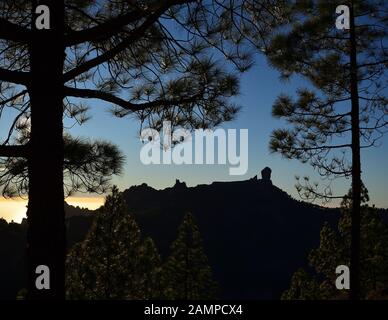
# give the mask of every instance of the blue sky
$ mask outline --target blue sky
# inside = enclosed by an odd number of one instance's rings
[[[247,174],[243,176],[229,176],[227,165],[143,165],[139,158],[140,150],[142,146],[139,139],[139,123],[132,119],[128,118],[119,119],[112,116],[109,111],[111,106],[94,99],[88,102],[91,108],[90,114],[94,117],[84,125],[73,127],[71,131],[73,135],[104,139],[116,143],[126,155],[126,162],[123,176],[113,178],[113,182],[122,189],[145,182],[149,185],[158,189],[172,186],[176,179],[184,181],[190,186],[217,181],[241,180],[250,178],[258,174],[263,167],[270,166],[273,171],[273,183],[298,199],[295,187],[295,175],[317,177],[308,164],[302,164],[295,160],[282,159],[279,154],[270,154],[268,144],[271,131],[282,126],[282,122],[271,117],[271,107],[278,94],[283,92],[293,94],[298,87],[305,85],[301,79],[294,78],[287,82],[280,81],[278,72],[272,69],[267,65],[264,57],[257,57],[255,66],[248,72],[242,75],[241,82],[241,94],[235,101],[243,107],[236,120],[220,126],[226,128],[249,129],[249,168]],[[364,150],[362,155],[363,171],[363,178],[370,192],[371,202],[381,207],[388,207],[388,172],[385,165],[388,153],[387,136],[382,141],[382,147]],[[350,180],[336,180],[333,185],[333,189],[336,193],[343,194],[350,186]]]
[[[271,116],[272,104],[280,93],[294,94],[299,87],[307,85],[301,79],[294,77],[288,82],[279,81],[279,73],[268,66],[263,56],[258,56],[254,67],[241,76],[241,95],[236,98],[235,102],[243,107],[236,120],[220,126],[226,129],[249,129],[249,170],[244,176],[229,176],[229,165],[143,165],[140,160],[140,150],[143,145],[139,138],[139,122],[130,118],[115,118],[110,111],[112,106],[98,100],[84,101],[91,107],[90,114],[93,118],[81,126],[77,125],[73,126],[70,132],[73,136],[80,136],[86,138],[107,140],[117,144],[126,156],[126,161],[123,175],[114,177],[113,182],[122,190],[134,185],[145,183],[155,188],[159,189],[171,186],[175,183],[175,178],[184,181],[190,186],[194,186],[198,184],[207,184],[217,181],[244,180],[260,174],[261,169],[267,166],[272,167],[272,182],[299,200],[295,187],[295,175],[303,176],[307,175],[318,178],[316,174],[308,164],[302,164],[296,160],[287,160],[276,154],[270,154],[268,145],[272,130],[282,127],[283,123]],[[386,170],[386,160],[388,156],[388,135],[381,140],[381,146],[377,148],[364,149],[362,155],[362,162],[363,180],[369,191],[371,202],[379,207],[388,207],[388,170]],[[350,180],[336,180],[332,186],[335,193],[340,196],[346,193],[350,186]],[[7,126],[13,117],[5,111],[0,120],[0,139],[7,135]],[[25,202],[17,204],[18,209],[11,209],[15,212],[18,210],[19,221],[25,210]],[[11,200],[5,200],[0,198],[0,218],[7,210],[4,203]],[[89,201],[85,198],[82,198],[85,204]],[[335,201],[329,205],[339,205]],[[9,217],[16,216],[13,212]]]
[[[274,184],[287,192],[299,200],[295,187],[295,175],[317,177],[311,167],[307,164],[302,164],[295,160],[285,160],[279,154],[270,154],[268,144],[272,130],[282,127],[283,123],[270,115],[273,102],[280,93],[293,94],[297,88],[306,84],[301,79],[295,78],[288,82],[280,82],[278,72],[270,68],[267,64],[264,57],[258,56],[255,66],[241,77],[241,95],[236,98],[236,103],[243,107],[236,120],[222,125],[224,129],[249,129],[249,165],[248,172],[243,176],[229,176],[229,165],[143,165],[140,160],[140,150],[143,145],[139,138],[139,122],[128,117],[119,119],[113,116],[110,111],[112,106],[97,100],[84,101],[91,107],[90,114],[93,118],[81,126],[75,124],[70,131],[72,135],[87,138],[108,140],[118,145],[126,157],[126,161],[123,175],[114,177],[113,182],[122,190],[134,185],[138,185],[144,182],[153,187],[159,189],[172,186],[176,179],[186,182],[188,186],[194,186],[198,184],[207,184],[217,181],[244,180],[260,174],[261,169],[267,166],[272,167],[272,180]],[[388,170],[386,170],[386,160],[388,156],[388,136],[385,136],[380,147],[363,150],[362,159],[363,180],[369,190],[371,203],[379,207],[388,207]],[[20,221],[24,215],[26,203],[14,200],[5,200],[0,198],[0,217],[4,217],[8,220]],[[91,208],[100,205],[103,199],[98,202],[88,200],[89,195],[78,195],[84,198],[68,199],[71,203]],[[342,195],[350,188],[350,180],[336,180],[332,185],[334,193]],[[12,119],[9,115],[1,119],[0,128],[0,137],[6,135],[7,120]],[[333,201],[330,206],[338,205],[338,201]]]

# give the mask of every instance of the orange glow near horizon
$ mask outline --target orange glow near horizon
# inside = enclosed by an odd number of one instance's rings
[[[8,221],[8,222],[13,221],[19,223],[26,217],[27,204],[27,200],[18,198],[10,199],[6,199],[0,196],[0,217]],[[78,206],[82,208],[86,208],[91,210],[95,210],[104,204],[104,197],[79,197],[75,196],[73,197],[68,197],[65,201],[70,205],[74,206]]]

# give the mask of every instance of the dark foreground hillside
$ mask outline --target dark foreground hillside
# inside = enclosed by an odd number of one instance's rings
[[[178,225],[182,222],[184,213],[190,211],[196,216],[204,241],[205,250],[221,289],[221,298],[279,299],[281,293],[288,287],[292,273],[299,267],[305,266],[309,251],[318,245],[319,233],[324,221],[334,223],[338,218],[338,210],[323,208],[295,200],[268,180],[254,179],[235,182],[216,182],[209,185],[201,185],[189,188],[183,183],[177,182],[174,187],[161,190],[156,190],[146,185],[134,186],[123,192],[130,211],[135,217],[143,234],[151,236],[154,240],[164,258],[167,254],[171,242],[175,239]],[[24,281],[24,248],[25,226],[8,223],[0,226],[0,273],[7,275],[0,288],[0,298],[14,298]],[[69,246],[83,239],[91,224],[92,214],[87,211],[78,210],[69,206],[66,211],[70,214],[67,220]]]

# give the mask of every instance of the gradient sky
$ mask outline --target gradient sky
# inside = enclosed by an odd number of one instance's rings
[[[228,176],[228,166],[222,165],[143,165],[140,161],[139,156],[142,145],[139,139],[139,123],[132,119],[126,118],[119,119],[112,116],[109,112],[111,105],[95,100],[88,101],[93,118],[81,126],[76,125],[71,130],[72,135],[112,141],[118,145],[126,156],[126,161],[123,175],[113,179],[113,183],[117,185],[122,190],[134,185],[145,183],[157,189],[168,187],[174,185],[176,179],[186,182],[188,186],[194,186],[198,184],[208,184],[214,181],[243,180],[258,175],[263,167],[268,166],[272,168],[272,179],[273,183],[298,199],[299,198],[295,189],[295,175],[316,177],[310,166],[306,164],[302,164],[295,160],[286,160],[277,154],[270,154],[268,144],[271,131],[282,126],[282,122],[271,117],[271,108],[274,101],[281,92],[293,94],[303,83],[301,79],[294,78],[287,82],[281,82],[277,71],[270,68],[263,57],[258,57],[255,66],[248,72],[242,75],[241,82],[241,94],[235,101],[243,107],[235,121],[224,124],[220,127],[226,128],[249,129],[249,168],[247,174],[243,176]],[[363,150],[362,161],[363,180],[369,190],[371,202],[379,207],[388,207],[388,173],[386,166],[388,155],[388,137],[383,138],[381,147]],[[13,220],[19,221],[22,208],[12,209],[4,204],[14,200],[1,200],[0,205],[0,216],[7,217],[19,217]],[[350,186],[350,180],[337,180],[333,185],[333,191],[343,195]],[[84,194],[77,204],[86,207],[90,206]],[[338,205],[336,201],[329,205]],[[15,210],[13,213],[6,210]]]

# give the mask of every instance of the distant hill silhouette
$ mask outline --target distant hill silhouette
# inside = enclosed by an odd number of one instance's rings
[[[86,208],[82,208],[78,206],[74,207],[75,206],[70,205],[65,202],[65,208],[66,218],[69,218],[75,216],[83,216],[87,217],[88,216],[92,216],[94,212],[94,210],[90,210]]]
[[[325,221],[335,224],[339,216],[339,210],[326,208],[296,200],[271,183],[269,170],[264,170],[264,179],[253,178],[249,180],[229,182],[215,182],[209,185],[200,185],[188,188],[185,183],[178,180],[173,187],[161,190],[157,190],[145,184],[131,187],[123,192],[130,213],[134,215],[144,236],[152,236],[163,257],[168,254],[170,245],[176,236],[178,225],[182,222],[185,212],[191,212],[196,216],[200,231],[204,239],[204,246],[217,281],[221,287],[220,298],[261,299],[279,299],[282,292],[289,286],[291,276],[298,267],[307,267],[307,256],[310,250],[318,245],[320,229]],[[0,225],[0,273],[8,275],[0,287],[0,298],[14,298],[24,281],[24,248],[25,226],[16,224],[7,224],[4,220]],[[67,239],[70,246],[84,238],[92,222],[93,211],[73,207],[66,204],[66,211],[68,232]],[[381,211],[388,218],[387,210]]]

